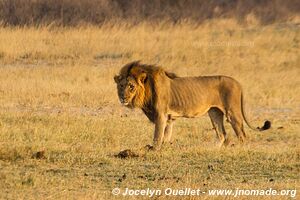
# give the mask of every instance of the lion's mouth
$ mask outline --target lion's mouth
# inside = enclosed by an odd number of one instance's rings
[[[126,101],[122,99],[120,101],[122,105],[126,106],[129,105],[129,102]]]

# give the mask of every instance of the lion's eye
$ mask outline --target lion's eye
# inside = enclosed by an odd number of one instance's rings
[[[134,85],[130,84],[129,87],[132,91],[134,89]]]

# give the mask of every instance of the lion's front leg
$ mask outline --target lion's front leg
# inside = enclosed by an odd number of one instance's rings
[[[166,143],[170,143],[171,141],[172,132],[173,124],[173,120],[168,120],[166,126],[164,133],[164,137],[163,142]]]
[[[164,134],[164,133],[166,126],[167,117],[164,115],[158,115],[158,116],[155,123],[155,129],[154,133],[153,146],[155,150],[156,150],[160,149],[163,142]]]

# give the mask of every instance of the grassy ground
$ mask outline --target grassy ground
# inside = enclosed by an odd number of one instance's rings
[[[169,187],[176,189],[191,187],[206,191],[210,189],[299,189],[299,151],[300,97],[299,66],[300,32],[298,27],[287,25],[276,25],[265,27],[240,27],[232,21],[218,21],[198,26],[187,24],[174,26],[163,24],[154,27],[148,24],[131,27],[127,25],[107,25],[101,28],[87,27],[72,29],[62,29],[49,27],[33,28],[0,28],[0,199],[115,199],[119,197],[111,194],[112,188],[140,188],[163,189]],[[257,133],[247,128],[248,140],[246,144],[220,149],[215,147],[216,138],[207,115],[197,119],[182,119],[175,122],[173,144],[165,147],[159,152],[145,152],[139,149],[151,143],[153,126],[140,111],[122,108],[118,102],[113,77],[124,63],[139,59],[147,63],[156,63],[183,76],[192,75],[223,74],[233,76],[241,82],[245,91],[248,117],[254,125],[261,125],[263,120],[270,119],[273,123],[273,128],[269,131]],[[139,153],[140,157],[123,160],[113,156],[123,149],[131,149]],[[233,141],[237,142],[230,125],[225,125]],[[203,195],[203,199],[222,198]],[[129,199],[141,199],[147,197],[137,196]],[[269,195],[261,199],[273,199]],[[180,199],[174,196],[167,199]],[[164,200],[164,196],[155,198]],[[186,197],[193,200],[198,197]]]

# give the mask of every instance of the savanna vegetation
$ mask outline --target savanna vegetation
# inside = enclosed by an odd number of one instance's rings
[[[16,26],[6,20],[1,13],[2,25],[0,31],[0,199],[122,199],[122,196],[113,196],[110,191],[118,186],[123,192],[125,188],[137,189],[196,188],[206,191],[210,189],[299,189],[299,166],[300,83],[299,79],[300,53],[300,29],[298,23],[291,22],[264,24],[256,14],[248,15],[246,24],[235,18],[213,18],[197,23],[192,20],[183,20],[173,23],[167,20],[158,22],[144,20],[137,23],[122,21],[106,21],[97,26],[90,23],[78,24],[74,27],[48,23],[48,18],[43,19],[46,24],[38,26],[18,22]],[[239,144],[230,125],[225,126],[236,146],[217,149],[215,134],[208,117],[193,119],[179,119],[175,125],[172,145],[168,145],[158,152],[148,152],[141,149],[147,144],[151,144],[153,127],[141,111],[124,108],[119,103],[113,77],[123,65],[134,60],[141,60],[145,63],[156,64],[181,76],[188,76],[222,74],[235,77],[243,86],[245,95],[247,115],[251,123],[258,126],[264,119],[272,120],[272,129],[264,132],[255,132],[246,128],[248,139],[244,145]],[[136,153],[137,157],[121,159],[114,156],[124,149],[130,149]],[[95,1],[54,1],[53,5],[60,6],[60,2],[85,5]],[[189,196],[185,199],[222,199],[226,196],[213,196],[204,195],[200,197]],[[10,3],[18,1],[1,1],[0,10]],[[135,199],[148,199],[144,196],[124,197]],[[261,195],[260,199],[273,199],[273,197]],[[250,196],[242,196],[238,199],[248,199]],[[278,196],[279,200],[291,196]],[[291,9],[295,9],[297,4],[292,3]],[[155,199],[166,199],[164,195]],[[176,199],[181,198],[174,196],[167,199]],[[293,15],[293,19],[297,19],[297,15]],[[77,8],[84,9],[83,5]]]

